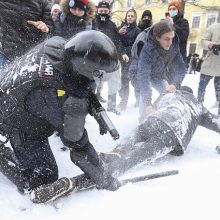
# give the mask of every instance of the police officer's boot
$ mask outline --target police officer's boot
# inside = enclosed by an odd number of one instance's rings
[[[80,167],[83,172],[96,184],[97,188],[101,189],[105,189],[113,191],[117,190],[120,186],[120,182],[116,179],[110,174],[106,171],[105,170],[102,162],[99,158],[97,154],[92,145],[88,142],[83,146],[78,145],[80,144],[75,144],[71,147],[70,152],[71,159],[75,165],[76,164],[79,168]]]

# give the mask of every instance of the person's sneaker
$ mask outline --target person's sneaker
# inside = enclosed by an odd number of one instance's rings
[[[115,113],[116,115],[120,115],[120,112],[115,108],[109,108],[108,106],[107,111]]]
[[[52,201],[60,197],[65,195],[74,190],[75,186],[71,180],[72,179],[66,178],[68,177],[63,177],[54,182],[50,184],[43,185],[32,190],[31,194],[31,198],[32,202],[37,203],[43,203],[47,202]]]

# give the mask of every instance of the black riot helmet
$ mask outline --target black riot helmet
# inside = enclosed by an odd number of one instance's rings
[[[64,62],[68,71],[69,77],[73,78],[77,75],[81,75],[86,77],[91,80],[99,79],[105,81],[109,79],[112,75],[112,73],[116,71],[119,67],[119,62],[117,52],[115,46],[109,37],[102,33],[98,31],[92,30],[84,31],[79,33],[74,36],[65,44],[64,53]]]

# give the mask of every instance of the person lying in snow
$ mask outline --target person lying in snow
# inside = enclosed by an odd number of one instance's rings
[[[200,125],[214,131],[220,133],[220,118],[211,113],[200,103],[197,100],[192,93],[192,90],[188,87],[181,87],[181,90],[178,90],[174,93],[164,93],[156,100],[153,106],[154,112],[148,116],[144,122],[137,127],[135,134],[129,137],[115,148],[112,152],[106,153],[100,153],[100,156],[106,163],[110,172],[120,174],[118,173],[123,173],[129,169],[143,162],[151,162],[170,153],[170,154],[179,156],[183,154],[187,147],[196,129]]]

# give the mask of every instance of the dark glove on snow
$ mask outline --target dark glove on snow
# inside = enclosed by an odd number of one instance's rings
[[[212,47],[213,54],[218,55],[219,55],[220,47],[220,45],[215,45],[215,43]]]
[[[120,189],[121,184],[119,180],[110,175],[105,175],[104,179],[101,183],[100,181],[100,184],[96,185],[97,189],[104,189],[112,191],[116,191],[119,187]]]

